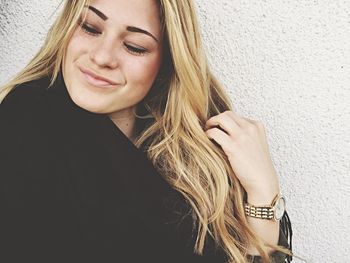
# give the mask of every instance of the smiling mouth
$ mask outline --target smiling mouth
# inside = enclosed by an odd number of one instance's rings
[[[81,68],[79,68],[80,71],[83,76],[84,80],[89,84],[93,86],[101,87],[105,88],[109,88],[114,87],[119,85],[119,84],[106,79],[95,75],[95,74],[85,69]]]

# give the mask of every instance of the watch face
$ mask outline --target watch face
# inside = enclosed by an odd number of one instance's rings
[[[282,217],[285,211],[285,201],[284,197],[282,197],[278,199],[275,206],[275,218],[276,220],[280,220]]]

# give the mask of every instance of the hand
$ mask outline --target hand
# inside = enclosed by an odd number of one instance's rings
[[[272,201],[273,196],[279,192],[279,187],[278,178],[270,156],[265,129],[262,123],[239,116],[232,111],[226,111],[210,118],[206,123],[205,128],[205,132],[209,138],[214,140],[220,145],[227,156],[231,166],[235,174],[249,195],[254,196],[253,200],[258,200],[257,196],[266,198],[266,200]]]

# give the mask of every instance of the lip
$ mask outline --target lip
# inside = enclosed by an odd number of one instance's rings
[[[94,86],[105,87],[114,86],[119,85],[119,84],[109,79],[96,74],[89,70],[84,68],[79,67],[79,69],[84,76],[86,81],[90,84]]]

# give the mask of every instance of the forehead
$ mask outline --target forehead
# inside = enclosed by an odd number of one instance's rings
[[[91,0],[90,5],[96,8],[109,18],[104,22],[111,25],[122,26],[139,26],[147,30],[147,29],[152,31],[156,34],[159,34],[161,26],[160,27],[159,10],[157,0]]]

